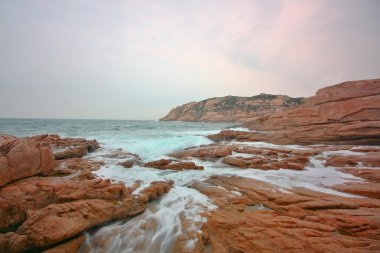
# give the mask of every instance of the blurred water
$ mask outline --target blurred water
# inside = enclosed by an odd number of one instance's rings
[[[191,182],[204,180],[213,175],[235,175],[259,180],[271,183],[284,190],[296,187],[303,187],[314,190],[343,196],[354,197],[353,195],[335,191],[329,186],[350,181],[362,180],[351,175],[343,173],[332,167],[326,167],[317,157],[313,158],[303,171],[297,171],[284,169],[263,171],[254,169],[240,169],[229,166],[219,161],[204,161],[193,159],[196,164],[204,166],[204,170],[174,171],[163,171],[151,168],[141,167],[137,165],[129,169],[119,166],[117,162],[107,160],[103,156],[118,149],[138,154],[145,162],[163,157],[172,151],[189,147],[212,143],[206,136],[218,132],[222,129],[233,125],[226,123],[138,121],[124,120],[64,120],[42,119],[0,119],[0,132],[21,137],[49,133],[55,133],[65,137],[80,137],[99,140],[102,148],[87,156],[88,159],[98,159],[103,160],[107,163],[94,173],[101,177],[123,182],[129,187],[136,181],[141,181],[141,185],[134,194],[154,181],[170,180],[174,182],[174,186],[171,191],[159,200],[150,203],[144,213],[129,220],[108,224],[88,234],[84,245],[90,249],[91,253],[108,252],[142,252],[146,253],[155,252],[168,253],[173,252],[177,240],[182,237],[190,251],[197,241],[204,218],[201,213],[210,211],[216,208],[207,197],[195,190],[187,187]],[[232,142],[228,145],[235,144],[253,146],[258,148],[262,147],[279,148],[283,147],[300,150],[308,148],[296,145],[281,146],[262,142],[252,142],[242,143]],[[337,152],[331,151],[318,156],[324,157]],[[343,151],[345,155],[353,151]],[[187,224],[185,229],[183,223]]]
[[[115,149],[120,148],[127,151],[138,154],[143,158],[150,159],[154,159],[175,150],[198,145],[212,143],[205,136],[209,134],[216,133],[220,130],[231,125],[227,123],[183,122],[138,121],[134,120],[86,120],[40,119],[0,119],[0,133],[4,133],[20,137],[49,133],[59,134],[63,137],[81,137],[89,139],[95,139],[99,141],[102,147]]]

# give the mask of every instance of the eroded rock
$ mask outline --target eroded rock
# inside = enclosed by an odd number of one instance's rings
[[[54,203],[59,203],[83,199],[120,199],[129,190],[122,184],[111,184],[109,180],[94,179],[90,180],[74,180],[55,177],[30,177],[6,186],[0,189],[0,214],[0,228],[4,228],[21,223],[26,219],[27,211],[40,209]]]
[[[161,196],[170,190],[172,182],[154,182],[148,187],[142,190],[139,195],[133,195],[126,193],[116,198],[106,199],[85,199],[56,204],[51,204],[43,208],[33,211],[28,209],[26,221],[14,232],[0,235],[0,249],[4,249],[4,252],[18,252],[35,248],[43,248],[48,246],[70,238],[77,235],[81,232],[108,221],[125,218],[143,212],[148,201],[153,200]],[[69,195],[74,193],[70,191]]]
[[[41,135],[32,137],[30,138],[40,142],[48,143],[51,147],[53,151],[55,159],[60,160],[70,158],[81,158],[89,153],[93,152],[100,147],[98,142],[95,140],[87,140],[83,138],[62,138],[57,135]]]
[[[303,251],[320,252],[352,251],[359,252],[377,252],[380,248],[379,232],[380,228],[380,201],[373,199],[346,198],[300,188],[285,191],[268,183],[246,178],[236,177],[214,176],[203,182],[196,182],[191,186],[209,197],[220,208],[207,215],[208,221],[203,227],[203,240],[197,245],[202,248],[197,252],[271,252],[276,251],[283,252],[299,252]]]
[[[233,148],[228,146],[222,145],[210,145],[206,146],[202,146],[193,148],[186,149],[181,151],[174,152],[168,155],[170,156],[181,159],[190,158],[188,157],[193,157],[205,160],[212,159],[216,159],[224,157],[232,154]]]
[[[247,125],[250,129],[266,132],[255,132],[244,135],[246,139],[266,141],[281,144],[297,143],[304,144],[326,143],[333,144],[357,144],[380,145],[380,79],[372,79],[374,80],[351,81],[331,86],[318,90],[315,96],[305,99],[303,103],[297,108],[286,110],[280,110],[249,122]],[[224,133],[224,135],[231,136],[232,133]],[[222,136],[212,138],[222,138]]]
[[[280,109],[286,109],[294,107],[300,104],[303,98],[293,98],[283,95],[260,94],[260,95],[249,97],[240,97],[232,96],[213,98],[201,101],[188,103],[173,109],[164,117],[159,120],[163,121],[195,121],[218,122],[245,122]]]
[[[33,140],[25,139],[15,139],[5,142],[0,148],[0,187],[12,181],[32,176],[52,170],[55,165],[55,161],[51,149],[42,143]]]
[[[149,162],[142,165],[145,167],[150,167],[159,169],[164,170],[175,170],[179,171],[186,170],[203,170],[204,168],[203,166],[199,166],[194,163],[195,162],[187,161],[177,161],[170,159],[160,159],[160,160]]]

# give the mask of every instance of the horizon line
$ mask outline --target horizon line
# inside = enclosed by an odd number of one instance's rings
[[[52,118],[34,117],[4,117],[0,116],[0,119],[16,119],[35,120],[102,120],[127,121],[159,121],[159,119],[116,119],[98,118]]]

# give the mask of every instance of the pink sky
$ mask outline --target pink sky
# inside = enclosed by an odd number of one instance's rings
[[[225,0],[191,1],[93,1],[0,1],[0,31],[2,35],[0,46],[0,117],[79,118],[158,119],[174,106],[211,97],[231,95],[252,96],[259,93],[286,94],[292,96],[311,96],[318,88],[344,81],[379,77],[380,46],[380,14],[380,2],[371,0],[299,1],[231,1]]]

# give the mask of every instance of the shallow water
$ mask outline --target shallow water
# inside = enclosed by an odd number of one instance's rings
[[[143,158],[150,160],[159,157],[172,151],[189,147],[212,143],[205,136],[209,134],[217,133],[221,129],[233,125],[232,123],[178,122],[143,121],[129,120],[79,120],[47,119],[0,119],[0,133],[4,133],[21,137],[42,134],[58,134],[64,137],[83,137],[89,139],[96,139],[104,149],[115,149],[120,148],[127,151],[138,154]]]
[[[86,246],[90,246],[92,252],[172,252],[175,243],[179,238],[186,241],[186,245],[190,249],[197,240],[197,235],[205,218],[201,214],[217,208],[209,201],[207,197],[195,190],[187,187],[192,182],[204,180],[213,175],[236,175],[272,183],[284,191],[296,187],[304,187],[314,190],[344,196],[352,197],[356,196],[332,190],[329,186],[350,181],[357,181],[362,179],[341,172],[332,167],[325,167],[316,156],[304,170],[298,171],[282,169],[265,171],[252,169],[239,169],[228,166],[218,161],[207,161],[193,160],[196,164],[204,166],[205,170],[175,171],[166,171],[136,166],[129,169],[117,165],[118,159],[104,159],[102,156],[118,149],[138,154],[144,162],[164,157],[172,151],[199,145],[213,143],[205,137],[233,124],[222,123],[193,123],[146,121],[96,120],[46,120],[0,119],[0,132],[18,136],[27,136],[46,133],[57,133],[64,137],[82,137],[90,139],[97,139],[101,144],[102,148],[86,157],[90,159],[103,159],[107,163],[102,168],[95,172],[99,177],[120,181],[129,186],[140,179],[142,183],[135,193],[147,186],[153,181],[172,180],[175,184],[171,191],[159,200],[149,204],[145,212],[127,221],[112,223],[92,232],[86,236]],[[259,147],[279,147],[276,145],[260,142],[238,144]],[[361,154],[353,151],[333,151],[329,153],[323,153],[319,156],[326,156],[340,152],[344,154]],[[305,147],[294,145],[282,146],[293,149],[305,149]],[[186,229],[182,227],[183,222],[187,224]]]

